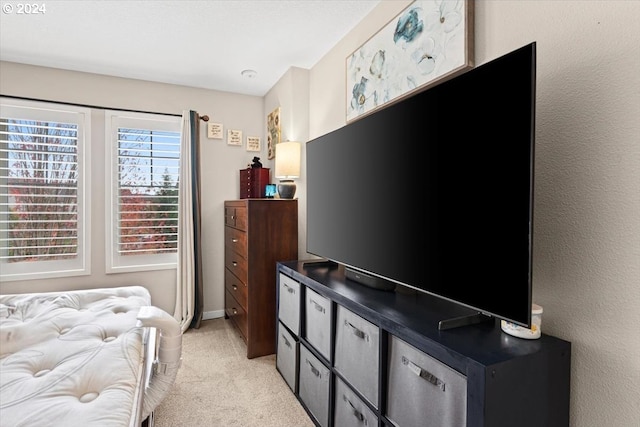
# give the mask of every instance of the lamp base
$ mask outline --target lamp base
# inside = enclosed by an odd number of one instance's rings
[[[293,199],[297,188],[295,183],[291,180],[281,180],[278,186],[278,191],[280,198],[285,199]]]

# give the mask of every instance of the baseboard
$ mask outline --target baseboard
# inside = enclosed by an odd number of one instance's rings
[[[203,320],[209,320],[224,317],[225,313],[224,310],[217,310],[213,311],[203,312],[202,319]]]

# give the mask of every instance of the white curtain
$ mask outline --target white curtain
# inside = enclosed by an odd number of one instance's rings
[[[200,184],[199,161],[199,116],[195,111],[184,110],[182,116],[179,189],[179,206],[178,257],[176,299],[174,317],[180,323],[183,332],[192,327],[198,328],[202,317],[202,284],[200,242]]]

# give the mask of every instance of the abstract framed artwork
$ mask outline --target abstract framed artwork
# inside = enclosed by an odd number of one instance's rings
[[[416,0],[354,52],[346,58],[346,122],[354,120],[379,108],[460,73],[474,65],[473,15],[473,0]]]
[[[280,143],[281,137],[280,108],[281,107],[276,107],[272,112],[268,114],[267,119],[267,158],[270,160],[275,158],[275,146]]]

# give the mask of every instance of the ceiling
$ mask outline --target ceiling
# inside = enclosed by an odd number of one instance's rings
[[[19,14],[17,2],[2,2],[3,11],[0,15],[0,60],[42,66],[181,85],[259,96],[265,95],[291,66],[310,69],[382,0],[262,0],[244,1],[222,0],[197,1],[183,0],[49,0],[36,2],[19,2],[44,5],[43,13]],[[255,70],[255,77],[241,76],[242,70]]]

